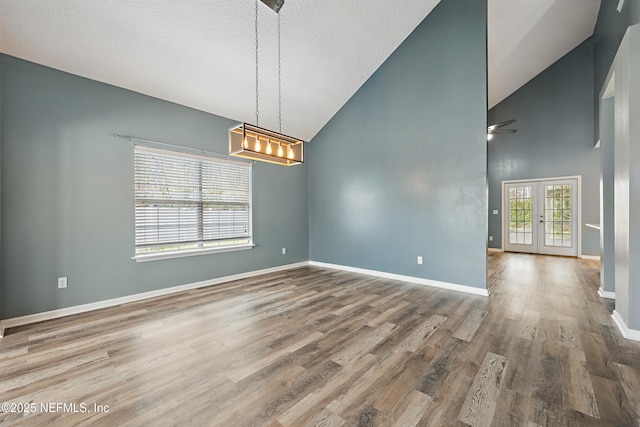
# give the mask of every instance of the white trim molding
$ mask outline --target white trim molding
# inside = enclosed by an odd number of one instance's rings
[[[624,338],[635,341],[640,341],[640,330],[637,330],[628,328],[618,311],[614,310],[612,316],[614,322],[618,328]]]
[[[600,287],[598,291],[598,295],[602,298],[610,299],[614,299],[615,301],[615,292],[607,291]]]
[[[12,318],[0,320],[0,338],[3,337],[6,329],[14,327],[58,318],[115,306],[123,304],[194,289],[204,287],[220,284],[222,283],[275,272],[307,266],[309,262],[302,262],[242,273],[198,282],[166,288],[95,302],[28,315]]]
[[[359,268],[312,261],[304,261],[302,262],[264,269],[187,284],[141,293],[90,303],[7,319],[0,320],[0,339],[4,336],[5,330],[10,328],[24,325],[92,311],[161,296],[198,288],[210,286],[259,275],[303,267],[308,265],[351,272],[406,282],[481,296],[489,296],[488,290],[484,289],[463,285],[415,277]]]
[[[500,253],[505,251],[501,248],[487,248],[487,251],[489,252],[493,252]]]
[[[469,286],[433,280],[378,271],[353,267],[314,261],[309,261],[309,265],[319,267],[356,273],[412,283],[427,286],[476,295],[485,296],[490,296],[486,289],[477,288]]]
[[[594,255],[580,255],[579,257],[580,259],[593,260],[600,261],[600,256]]]
[[[139,263],[153,261],[195,256],[204,255],[215,253],[233,252],[253,249],[256,245],[252,243],[247,244],[224,247],[205,248],[190,250],[186,250],[167,252],[153,253],[133,256],[132,259]]]

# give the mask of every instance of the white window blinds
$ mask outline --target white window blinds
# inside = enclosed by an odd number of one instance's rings
[[[251,164],[216,159],[141,146],[134,146],[135,195],[135,246],[137,255],[241,246],[251,244]]]

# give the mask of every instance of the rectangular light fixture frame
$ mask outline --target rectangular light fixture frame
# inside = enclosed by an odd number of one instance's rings
[[[241,123],[229,129],[229,154],[233,156],[272,163],[286,166],[290,166],[303,163],[304,159],[304,141],[252,125],[245,123]]]

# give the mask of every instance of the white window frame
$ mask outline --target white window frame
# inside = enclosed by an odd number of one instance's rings
[[[255,246],[253,242],[252,164],[247,162],[223,159],[210,156],[189,154],[183,152],[156,148],[143,145],[134,145],[134,205],[135,215],[134,222],[135,226],[134,233],[135,261],[141,262],[251,249]],[[143,226],[144,220],[148,218],[144,216],[144,208],[153,202],[153,196],[148,196],[153,191],[145,193],[138,185],[145,179],[149,179],[150,175],[146,175],[135,165],[154,154],[165,161],[173,159],[182,162],[186,161],[194,165],[199,165],[199,171],[197,175],[197,184],[191,187],[190,198],[178,201],[176,205],[183,203],[187,206],[197,205],[195,222],[197,230],[197,238],[187,240],[183,237],[168,237],[160,238],[160,214],[154,221],[159,227]],[[230,235],[220,238],[204,239],[205,224],[204,215],[206,202],[203,201],[203,178],[202,165],[215,167],[238,168],[245,168],[244,172],[240,169],[235,169],[239,173],[248,173],[248,200],[239,202],[248,204],[248,223],[242,221],[239,223],[248,226],[247,231],[236,236]],[[153,242],[153,237],[146,236],[150,229],[157,232],[159,241]],[[216,180],[212,178],[206,183],[211,187]],[[188,225],[193,228],[194,221],[193,217]],[[195,232],[191,228],[190,235]],[[220,185],[228,185],[222,183],[216,182]],[[194,199],[194,193],[198,198]],[[217,202],[223,204],[228,202]],[[231,186],[226,189],[231,190]]]

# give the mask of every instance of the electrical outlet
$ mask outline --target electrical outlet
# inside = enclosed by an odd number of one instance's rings
[[[58,280],[58,289],[67,288],[67,277],[59,277]]]
[[[497,210],[493,210],[493,215],[498,215],[499,211]]]
[[[418,256],[417,259],[417,264],[422,265],[423,263],[423,258],[422,256]]]
[[[287,249],[286,248],[282,248],[282,254],[285,255],[287,251]]]
[[[489,236],[489,241],[493,241],[493,236]]]

